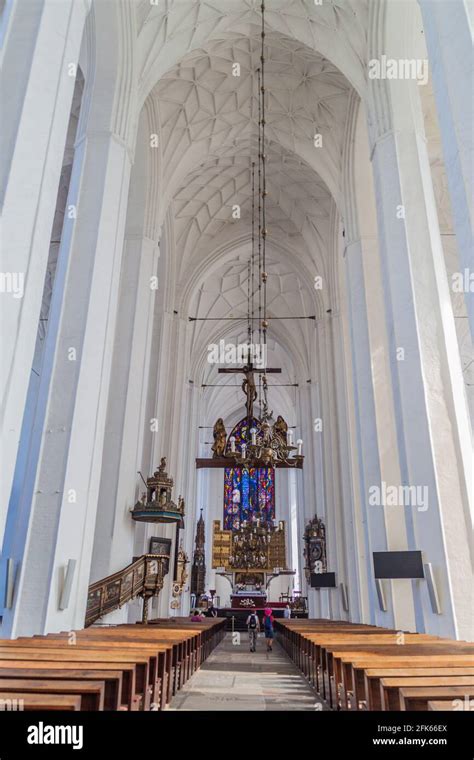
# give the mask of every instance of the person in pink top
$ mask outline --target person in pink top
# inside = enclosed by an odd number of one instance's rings
[[[271,608],[264,608],[264,614],[263,625],[265,637],[267,644],[267,652],[271,652],[273,643],[274,634],[274,630],[273,625],[274,619]]]

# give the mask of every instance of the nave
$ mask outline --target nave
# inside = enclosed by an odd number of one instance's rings
[[[265,711],[269,710],[300,711],[309,711],[317,709],[324,709],[323,704],[302,674],[276,640],[271,653],[267,652],[263,635],[258,639],[256,653],[249,652],[248,637],[246,633],[240,634],[234,643],[233,634],[229,631],[200,669],[192,677],[172,700],[169,706],[169,710],[242,711]]]
[[[185,744],[188,751],[231,748],[232,741],[220,745],[214,731],[229,720],[231,737],[246,737],[246,712],[268,728],[254,750],[278,750],[284,711],[317,747],[321,723],[332,745],[352,744],[364,726],[456,721],[474,710],[474,640],[472,423],[474,419],[474,268],[472,262],[472,35],[467,0],[0,0],[0,29],[4,108],[0,194],[2,220],[0,288],[0,719],[32,721],[41,709],[52,723],[119,726],[86,747],[122,757],[125,735],[147,751]],[[252,654],[246,620],[252,610],[274,644],[272,653],[261,636]],[[186,731],[203,713],[212,730]],[[0,723],[0,760],[11,760],[2,738],[8,733]]]

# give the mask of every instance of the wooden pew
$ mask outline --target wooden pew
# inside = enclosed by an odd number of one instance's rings
[[[5,704],[10,703],[12,699],[21,703],[21,709],[25,711],[47,711],[51,710],[72,711],[79,711],[81,708],[81,697],[78,695],[69,695],[30,693],[18,692],[12,693],[0,691],[0,700],[3,704],[5,710]]]
[[[121,670],[115,670],[71,669],[66,671],[64,667],[38,668],[30,667],[26,668],[12,667],[0,669],[0,688],[2,688],[5,679],[22,679],[32,681],[46,680],[63,681],[98,681],[104,683],[104,710],[116,711],[123,708],[123,675]]]
[[[471,676],[422,676],[418,677],[398,678],[400,677],[382,678],[380,681],[380,690],[382,710],[390,710],[397,711],[401,710],[400,695],[400,689],[415,687],[437,687],[466,686],[468,689],[474,687],[474,678]]]
[[[13,665],[18,661],[24,661],[41,663],[56,664],[60,663],[63,667],[68,668],[68,663],[72,663],[79,668],[89,668],[93,663],[97,666],[93,669],[101,669],[104,663],[114,663],[114,669],[120,668],[122,663],[134,666],[134,685],[135,709],[148,709],[150,701],[149,685],[149,659],[143,655],[139,656],[125,652],[116,652],[81,649],[72,650],[71,646],[66,652],[64,648],[46,649],[40,650],[36,645],[28,647],[6,647],[3,640],[0,645],[0,668]]]
[[[12,659],[10,660],[0,660],[0,676],[14,677],[17,672],[31,678],[53,677],[61,679],[80,678],[84,677],[94,678],[96,673],[99,678],[108,679],[110,674],[113,678],[117,673],[121,681],[121,686],[118,710],[138,710],[143,699],[136,691],[136,678],[135,665],[131,663],[119,662],[108,663],[104,662],[99,663],[88,662],[44,661],[18,660]]]
[[[84,711],[102,711],[104,708],[104,694],[105,686],[103,681],[77,680],[56,680],[46,679],[38,681],[37,679],[32,680],[15,678],[5,679],[0,680],[0,689],[2,693],[9,693],[16,696],[19,692],[23,693],[27,693],[55,695],[77,695],[80,699],[80,709]]]
[[[103,706],[109,709],[148,709],[153,699],[163,708],[225,634],[225,619],[210,619],[196,624],[187,619],[154,621],[153,625],[99,626],[76,632],[72,639],[70,632],[0,641],[0,685],[7,682],[13,689],[28,681],[28,690],[42,692],[48,687],[51,692],[51,683],[56,684],[55,688],[63,692],[73,682],[80,693],[83,681],[89,682],[83,690],[101,688],[103,692]]]
[[[458,709],[453,700],[453,702],[438,700],[439,701],[433,700],[429,700],[428,703],[428,711],[454,711]]]
[[[156,703],[164,707],[171,696],[171,673],[177,654],[176,644],[171,639],[151,641],[149,637],[133,637],[125,635],[119,632],[114,634],[99,631],[96,635],[86,631],[76,632],[75,644],[69,644],[69,634],[52,634],[45,637],[36,639],[39,648],[46,649],[52,646],[63,646],[71,648],[102,651],[110,649],[116,651],[123,650],[129,653],[136,652],[149,655],[149,689],[150,697],[144,709],[148,708],[149,704]]]
[[[474,655],[457,654],[453,655],[447,654],[428,655],[421,653],[404,657],[403,650],[395,655],[384,657],[376,654],[368,655],[364,653],[344,653],[339,657],[335,657],[335,666],[338,672],[342,672],[341,702],[346,698],[349,709],[368,708],[369,695],[367,691],[365,680],[365,672],[370,669],[378,668],[403,668],[411,670],[415,668],[441,668],[454,666],[458,668],[465,668],[474,667]],[[372,709],[381,709],[379,684],[369,696],[374,700]]]
[[[377,645],[391,645],[400,646],[396,643],[400,632],[382,631],[375,633],[371,631],[346,633],[308,634],[307,636],[313,647],[312,653],[314,678],[316,682],[316,687],[320,695],[324,699],[333,707],[337,703],[338,695],[337,690],[339,684],[343,682],[340,674],[333,672],[331,656],[331,647],[352,649],[358,646],[372,652]],[[410,643],[415,644],[422,642],[441,641],[435,637],[418,634],[405,634],[405,646]]]
[[[474,667],[423,667],[408,667],[368,669],[363,669],[363,673],[365,682],[366,709],[371,710],[394,709],[400,709],[400,707],[392,708],[383,707],[380,688],[380,681],[384,678],[388,678],[411,679],[417,677],[446,677],[467,676],[474,677]]]
[[[184,683],[193,671],[192,660],[193,645],[197,636],[190,631],[166,630],[168,631],[154,630],[148,631],[147,627],[133,627],[129,629],[119,626],[103,630],[91,628],[84,631],[75,632],[77,644],[81,646],[103,646],[106,641],[122,642],[124,646],[131,647],[135,645],[142,650],[150,645],[158,651],[158,669],[159,673],[155,683],[156,692],[162,686],[161,692],[165,698],[162,707]],[[69,639],[70,634],[48,634],[42,641],[45,647],[44,641],[64,641]],[[153,701],[158,701],[157,692]]]
[[[275,625],[280,642],[329,706],[357,709],[361,704],[370,709],[380,708],[380,680],[392,676],[401,680],[408,678],[425,678],[438,679],[438,684],[443,684],[442,678],[470,678],[474,671],[474,645],[429,635],[405,633],[400,641],[401,632],[339,621],[316,620],[306,621],[278,621]],[[394,669],[393,673],[384,673],[389,668]],[[373,671],[367,679],[366,671]],[[416,669],[424,668],[419,674]],[[446,674],[446,668],[452,670]]]
[[[134,662],[142,662],[144,666],[143,671],[144,680],[138,683],[142,697],[141,709],[148,710],[151,703],[155,698],[155,693],[159,676],[158,662],[159,652],[164,653],[166,648],[161,648],[157,645],[151,645],[100,639],[96,641],[78,639],[75,644],[69,644],[65,638],[59,640],[46,638],[36,639],[33,644],[28,645],[26,641],[17,640],[16,646],[4,643],[0,646],[0,657],[4,657],[6,648],[23,656],[28,651],[28,658],[34,655],[54,653],[54,659],[62,655],[63,659],[70,659],[71,654],[84,659],[90,659],[99,664],[104,660],[111,662],[111,657],[119,660],[123,659]]]
[[[342,681],[339,654],[356,654],[365,653],[369,659],[378,655],[383,658],[400,656],[409,657],[413,656],[434,655],[448,656],[448,662],[451,658],[451,653],[474,655],[474,648],[462,643],[446,641],[411,641],[402,646],[379,643],[363,645],[358,644],[345,646],[337,645],[326,645],[323,649],[324,683],[328,685],[330,705],[334,706],[337,702],[335,695]],[[383,664],[379,662],[374,660],[375,664]]]
[[[401,710],[427,710],[429,701],[443,701],[447,702],[446,709],[454,709],[458,704],[470,704],[474,697],[474,687],[470,686],[423,686],[418,687],[402,687],[399,692],[400,698]]]

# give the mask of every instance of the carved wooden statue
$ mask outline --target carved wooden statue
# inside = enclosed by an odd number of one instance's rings
[[[225,450],[227,439],[227,435],[224,424],[222,418],[219,418],[214,426],[213,432],[214,442],[212,448],[214,458],[218,458],[223,456]]]
[[[246,405],[247,416],[250,421],[253,417],[253,404],[257,398],[257,394],[255,382],[254,375],[253,371],[249,370],[244,370],[245,378],[242,384],[242,389],[247,398]]]
[[[287,436],[288,426],[286,422],[282,416],[278,415],[277,419],[273,427],[274,433],[278,435],[286,445],[287,440]]]

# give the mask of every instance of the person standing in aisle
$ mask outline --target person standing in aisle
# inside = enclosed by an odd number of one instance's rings
[[[260,628],[260,623],[257,615],[255,611],[252,611],[248,617],[246,622],[249,634],[250,652],[256,652],[256,647],[257,639]]]
[[[267,644],[267,652],[271,652],[272,650],[274,634],[274,630],[273,626],[274,618],[272,614],[272,610],[269,608],[265,608],[264,613],[264,618],[263,623],[264,633]]]

